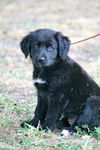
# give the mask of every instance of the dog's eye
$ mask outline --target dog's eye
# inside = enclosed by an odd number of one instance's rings
[[[36,44],[34,44],[34,48],[38,48],[38,45]]]
[[[48,52],[49,51],[52,51],[53,49],[53,47],[49,46],[51,47],[47,47]]]
[[[36,50],[39,46],[38,43],[34,43],[33,46]]]

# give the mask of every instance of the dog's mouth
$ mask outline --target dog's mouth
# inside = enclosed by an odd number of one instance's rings
[[[37,66],[40,67],[47,66],[46,62],[40,62],[36,63]]]
[[[39,67],[43,67],[48,66],[48,64],[46,60],[44,61],[39,61],[35,60],[34,65],[35,63],[35,66]]]
[[[44,62],[37,62],[36,60],[35,65],[36,66],[39,68],[44,67],[48,67],[53,65],[56,61],[56,60],[52,62],[53,61],[49,61],[45,60]]]
[[[52,59],[54,60],[49,60],[45,58],[46,59],[35,59],[33,63],[35,66],[40,67],[47,67],[51,66],[56,63],[58,63],[59,59],[58,58]]]

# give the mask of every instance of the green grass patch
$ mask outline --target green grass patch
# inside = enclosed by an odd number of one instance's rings
[[[100,125],[99,127],[95,127],[93,131],[90,131],[90,128],[89,130],[88,125],[83,125],[82,128],[80,128],[77,126],[75,127],[77,132],[77,136],[79,136],[79,137],[84,135],[88,135],[94,138],[99,139],[100,139]]]
[[[21,119],[21,122],[24,121],[27,114],[30,114],[32,108],[35,107],[35,103],[34,105],[30,103],[23,103],[16,101],[9,96],[5,96],[0,98],[0,108],[1,112],[0,127],[1,131],[0,136],[0,142],[4,144],[5,146],[0,148],[6,150],[7,146],[6,145],[13,146],[9,149],[15,149],[13,148],[18,147],[19,150],[25,149],[40,150],[87,150],[92,147],[93,147],[90,139],[93,138],[100,140],[100,127],[95,127],[94,131],[92,133],[89,129],[88,126],[84,125],[83,127],[84,131],[80,128],[76,127],[77,131],[77,135],[76,133],[75,137],[70,137],[69,139],[61,137],[60,134],[60,133],[55,134],[50,131],[46,132],[44,131],[46,130],[39,130],[38,131],[39,127],[37,129],[31,126],[27,125],[26,126],[25,128],[20,128],[20,124],[19,120]],[[83,137],[81,136],[83,136],[87,135],[91,138],[83,140],[81,142],[77,142],[78,141]],[[26,120],[30,120],[32,118],[27,116]],[[98,146],[92,150],[99,150]],[[85,131],[86,129],[88,132],[88,133]],[[77,140],[76,142],[75,141],[76,140]]]

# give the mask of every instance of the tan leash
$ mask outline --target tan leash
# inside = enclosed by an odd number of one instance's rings
[[[97,34],[93,36],[86,38],[82,40],[71,43],[71,45],[72,45],[83,42],[96,37],[99,36],[100,36],[100,32],[99,34]]]

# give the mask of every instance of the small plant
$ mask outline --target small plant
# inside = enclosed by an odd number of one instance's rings
[[[100,125],[99,127],[95,127],[93,132],[90,133],[91,136],[95,138],[100,139]]]
[[[77,144],[73,144],[65,141],[63,141],[59,142],[56,146],[55,144],[55,150],[82,150],[81,146]]]
[[[88,135],[95,138],[100,139],[100,125],[99,127],[95,127],[93,131],[90,131],[89,127],[87,126],[89,125],[83,125],[80,129],[77,125],[75,128],[77,132],[77,135],[80,136],[84,135]]]
[[[56,149],[60,150],[64,149],[62,150],[66,150],[67,144],[64,140],[63,142],[60,142],[56,145],[55,146]]]

